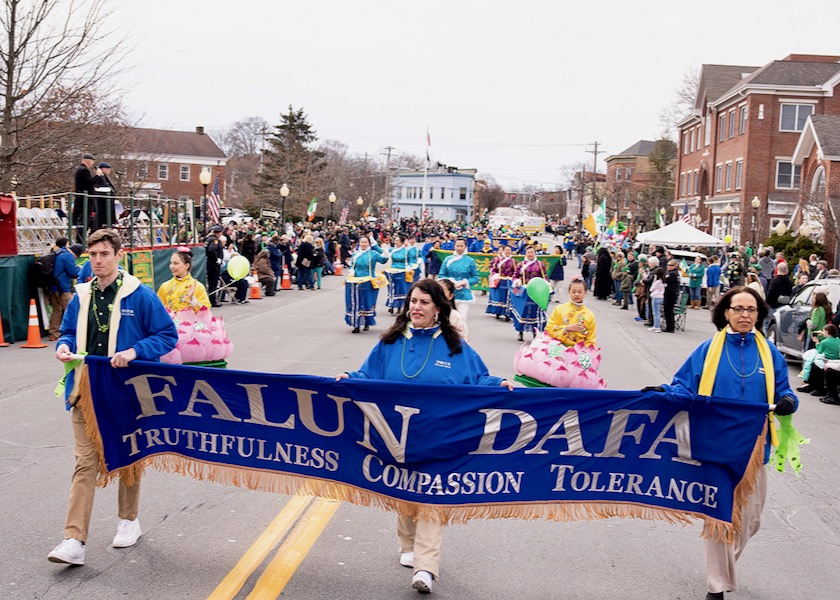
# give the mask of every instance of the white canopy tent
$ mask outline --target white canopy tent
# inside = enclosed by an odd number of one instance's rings
[[[655,230],[644,232],[637,235],[636,239],[645,244],[658,244],[670,247],[679,246],[722,247],[726,246],[725,242],[696,228],[681,220],[675,222]]]

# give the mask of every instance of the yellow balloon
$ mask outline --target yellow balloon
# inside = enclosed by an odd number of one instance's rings
[[[233,280],[239,280],[248,275],[250,268],[250,263],[243,255],[236,255],[230,259],[227,265],[227,271]]]
[[[731,244],[733,237],[732,239],[732,235],[728,234],[727,234],[724,239],[724,240],[727,244]]]

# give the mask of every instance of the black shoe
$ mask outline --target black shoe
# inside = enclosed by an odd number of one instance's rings
[[[806,385],[796,388],[796,391],[806,393],[810,392],[815,388],[807,384]]]
[[[505,320],[506,322],[510,322],[511,321],[510,317],[506,317]]]
[[[369,326],[367,323],[363,328],[364,331],[368,331],[369,330]]]
[[[825,404],[836,405],[840,405],[840,398],[828,396],[829,397],[820,398],[820,402],[824,403]]]
[[[495,317],[496,320],[500,319],[500,315],[498,314],[496,314]]]
[[[361,332],[359,327],[355,327],[352,331],[353,334]]]
[[[628,310],[630,309],[626,306],[623,306],[622,305],[621,310]]]
[[[220,308],[222,305],[219,303],[211,303],[211,307],[214,308]]]
[[[240,304],[248,304],[249,302],[249,300],[247,299],[243,300],[237,300],[237,303]]]
[[[707,594],[705,598],[705,600],[724,600],[725,596],[724,597],[724,592],[716,592],[718,593],[707,592]]]
[[[393,308],[389,308],[388,310],[389,314],[393,314],[394,310]]]
[[[523,332],[519,332],[518,337],[518,341],[524,341],[523,336]]]
[[[812,389],[814,390],[810,391],[810,395],[815,396],[823,396],[827,393],[825,389]]]

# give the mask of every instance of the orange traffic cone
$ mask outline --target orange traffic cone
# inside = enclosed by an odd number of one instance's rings
[[[252,273],[253,280],[250,288],[250,292],[249,299],[262,299],[262,294],[259,280],[257,274],[256,270],[253,270]]]
[[[281,289],[287,290],[291,289],[291,281],[288,269],[285,264],[283,267],[282,279],[281,284]]]
[[[28,336],[27,343],[21,346],[21,348],[44,348],[48,345],[41,342],[41,329],[37,314],[37,310],[35,300],[31,298],[30,305],[28,328]]]
[[[334,263],[334,274],[337,276],[343,276],[342,264],[341,263],[340,259]]]
[[[9,343],[5,342],[5,337],[2,322],[2,315],[0,315],[0,347],[6,347],[10,345]]]

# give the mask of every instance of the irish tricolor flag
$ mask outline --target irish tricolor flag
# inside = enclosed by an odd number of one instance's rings
[[[307,210],[307,216],[309,222],[313,221],[317,207],[317,197],[314,197],[310,203]]]

